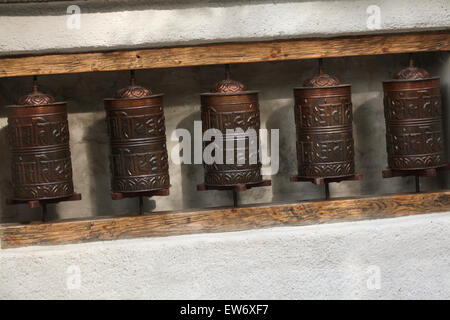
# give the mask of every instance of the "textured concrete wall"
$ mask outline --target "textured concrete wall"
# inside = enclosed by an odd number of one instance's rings
[[[101,299],[292,299],[324,298],[329,299],[450,299],[450,213],[442,213],[381,220],[290,228],[290,227],[252,231],[132,240],[51,247],[42,247],[0,250],[0,299]]]
[[[102,1],[96,0],[54,4],[0,5],[0,54],[32,52],[77,51],[95,48],[144,47],[212,42],[337,35],[442,29],[450,27],[450,2],[446,0],[430,0],[426,1],[408,0],[388,0],[294,1],[279,0],[271,1],[264,0],[250,1],[204,1],[200,0],[174,1]],[[81,29],[67,29],[67,6],[77,3],[81,10]],[[378,6],[380,10],[380,25],[374,29],[367,21],[373,11],[366,12],[370,6]]]

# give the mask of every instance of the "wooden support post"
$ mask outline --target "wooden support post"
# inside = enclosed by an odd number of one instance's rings
[[[46,222],[48,218],[47,215],[47,204],[45,203],[43,203],[41,207],[42,209],[42,222]]]
[[[233,194],[233,207],[236,208],[238,207],[238,192],[234,189],[232,190]]]
[[[242,184],[229,186],[214,186],[203,184],[198,184],[197,187],[198,192],[199,191],[214,190],[231,190],[233,193],[233,208],[237,208],[238,206],[238,193],[255,187],[260,187],[271,186],[271,180],[263,180],[263,181],[255,183]]]
[[[141,216],[144,212],[144,206],[143,197],[141,194],[139,197],[139,213]]]
[[[326,182],[324,183],[325,187],[325,199],[328,200],[330,199],[330,193],[329,186],[329,182]]]

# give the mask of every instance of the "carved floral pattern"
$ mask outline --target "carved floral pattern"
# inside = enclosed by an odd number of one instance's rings
[[[122,192],[145,191],[154,190],[158,189],[167,188],[170,186],[170,179],[168,174],[148,176],[128,177],[122,177],[124,178],[117,177],[112,180],[112,188],[114,192]]]
[[[226,171],[222,172],[218,171],[214,172],[207,172],[205,175],[205,184],[210,185],[234,185],[241,184],[256,183],[261,181],[262,179],[260,167],[259,165],[257,169],[238,171]]]

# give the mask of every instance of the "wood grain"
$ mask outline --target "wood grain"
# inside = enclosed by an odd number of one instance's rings
[[[0,57],[0,77],[6,77],[89,72],[140,69],[161,68],[221,64],[308,59],[324,57],[336,57],[434,51],[450,51],[450,31],[448,31],[412,33],[353,36],[275,41],[268,41],[216,44],[120,51],[65,54],[49,54],[37,56],[9,57]]]
[[[235,208],[224,208],[187,212],[156,213],[139,216],[108,217],[91,220],[80,220],[62,221],[51,223],[35,223],[27,225],[8,224],[3,226],[0,230],[1,244],[2,248],[10,248],[33,245],[50,245],[144,237],[166,236],[210,232],[220,232],[244,230],[280,226],[294,226],[365,219],[385,218],[445,211],[450,210],[450,191],[428,193],[392,195],[375,197],[302,202],[290,204],[276,204]]]

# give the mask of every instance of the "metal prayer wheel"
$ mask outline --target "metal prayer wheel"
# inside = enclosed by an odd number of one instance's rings
[[[12,169],[13,199],[21,201],[42,200],[63,198],[72,196],[74,192],[72,177],[71,155],[69,145],[69,132],[67,116],[67,106],[65,102],[55,102],[53,97],[38,91],[35,77],[33,87],[33,91],[29,94],[20,98],[17,105],[8,106],[8,135],[10,147],[12,154]]]
[[[444,140],[442,128],[442,111],[439,78],[430,76],[426,70],[414,67],[411,59],[409,67],[396,74],[393,80],[383,81],[384,99],[384,109],[386,125],[386,136],[388,160],[388,166],[394,170],[414,170],[440,167],[446,165],[446,160],[444,148]]]
[[[204,162],[205,176],[205,187],[221,187],[262,183],[261,166],[259,159],[259,139],[260,115],[257,91],[248,91],[245,85],[237,81],[230,79],[229,66],[227,66],[226,79],[219,82],[212,88],[211,92],[201,94],[201,113],[203,132],[210,129],[217,129],[222,135],[222,147],[219,152],[223,152],[223,163],[214,163],[208,164]],[[209,142],[203,142],[204,151]]]
[[[168,158],[166,145],[165,124],[163,105],[163,94],[152,94],[151,90],[135,84],[134,72],[132,72],[130,85],[118,91],[115,98],[105,99],[105,106],[107,117],[107,122],[111,145],[110,165],[112,174],[111,185],[112,191],[122,193],[152,191],[171,187],[168,169]]]
[[[347,84],[341,84],[337,78],[323,73],[320,67],[320,74],[305,81],[302,87],[294,88],[295,108],[294,106],[297,142],[298,176],[306,178],[327,178],[351,176],[355,174],[354,155],[354,144],[352,132],[352,117],[351,86]]]

